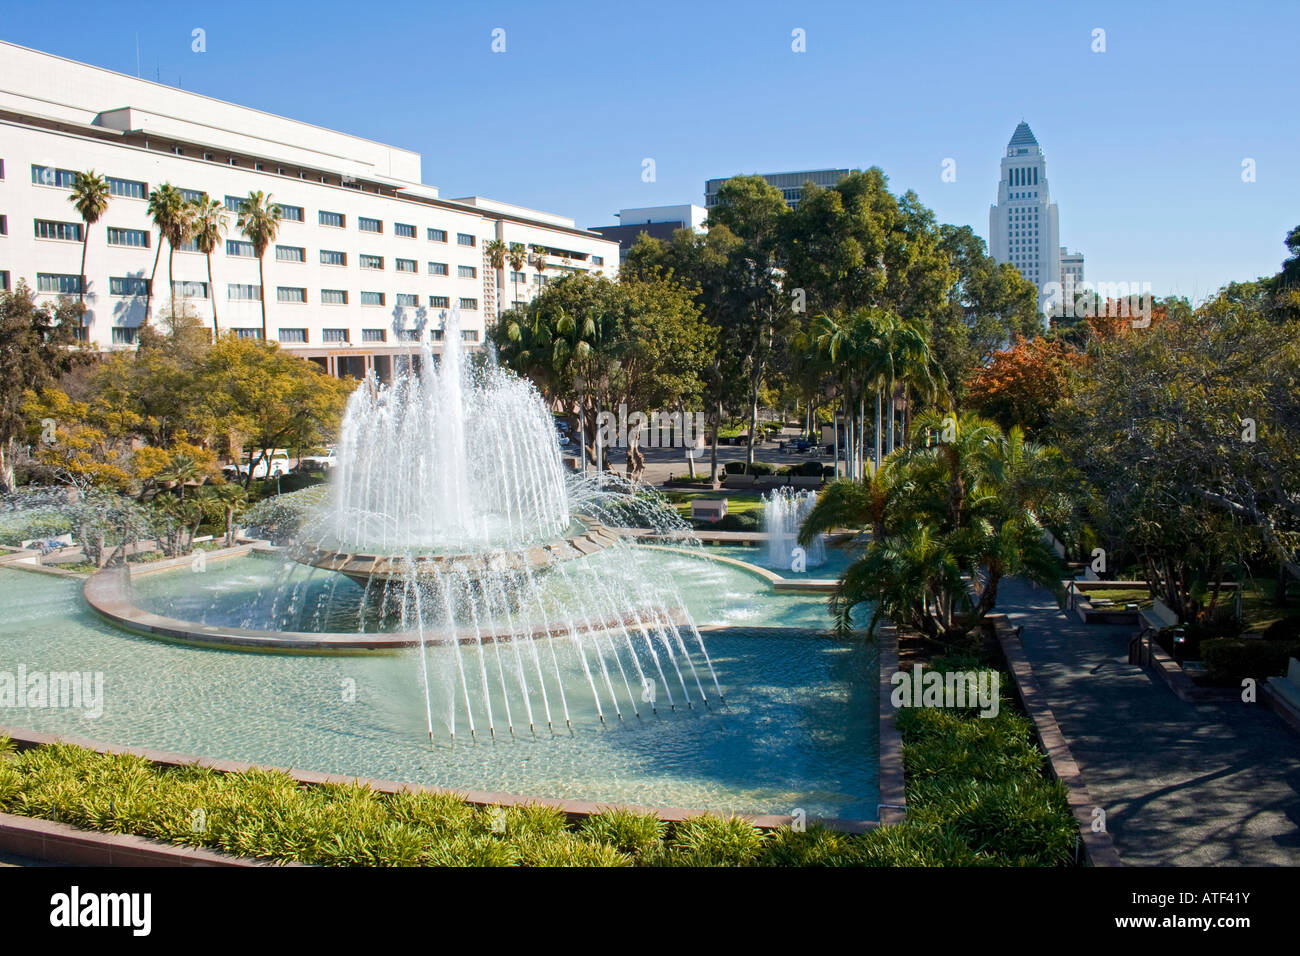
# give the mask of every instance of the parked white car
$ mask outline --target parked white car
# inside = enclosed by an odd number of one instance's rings
[[[300,469],[307,472],[324,471],[329,471],[336,465],[337,461],[334,451],[330,449],[325,455],[305,456],[300,459]]]
[[[252,477],[261,479],[286,475],[290,472],[290,460],[286,451],[277,449],[273,451],[270,458],[258,458],[252,469]],[[237,472],[242,477],[246,477],[249,473],[249,464],[245,461],[241,461],[237,466]]]

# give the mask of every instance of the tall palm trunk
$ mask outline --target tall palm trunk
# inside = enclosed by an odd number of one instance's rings
[[[207,269],[209,280],[208,289],[212,304],[213,316],[213,334],[214,342],[219,336],[219,330],[216,300],[216,292],[213,280],[211,262],[211,252],[206,253],[207,265]]]
[[[176,300],[175,296],[173,267],[174,259],[174,246],[169,241],[168,281],[172,317],[174,322],[176,315]]]
[[[156,249],[155,260],[151,274],[146,303],[146,320],[150,317],[152,297],[153,297],[156,278],[160,257],[163,239],[160,233],[159,243]]]
[[[878,471],[881,464],[882,454],[882,404],[881,385],[877,381],[876,397],[875,462]]]
[[[83,245],[79,281],[79,303],[84,305],[84,300],[86,289],[86,271],[85,267],[89,232],[89,224],[84,224],[83,235]]]
[[[266,314],[265,289],[263,266],[263,258],[259,256],[259,292],[261,307],[263,341],[267,341],[268,337]]]

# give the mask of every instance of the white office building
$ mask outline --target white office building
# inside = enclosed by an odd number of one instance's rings
[[[1076,251],[1069,251],[1065,246],[1060,247],[1061,279],[1064,297],[1063,301],[1072,303],[1076,294],[1082,292],[1085,280],[1084,265],[1084,254]]]
[[[1001,163],[997,203],[991,207],[989,219],[989,254],[999,263],[1010,263],[1039,288],[1040,300],[1047,295],[1048,283],[1061,283],[1061,270],[1057,205],[1051,202],[1044,154],[1028,125],[1022,121],[1015,129]]]
[[[265,281],[266,336],[337,374],[391,373],[391,358],[417,341],[440,341],[440,312],[459,305],[464,340],[480,344],[498,312],[526,302],[549,280],[569,271],[618,272],[618,243],[577,227],[572,219],[479,197],[444,199],[421,179],[421,157],[417,153],[0,42],[0,284],[11,289],[22,279],[42,297],[80,293],[83,222],[68,197],[75,172],[91,169],[108,178],[111,195],[106,215],[90,228],[85,270],[86,339],[98,348],[130,347],[142,325],[170,306],[168,283],[210,325],[215,307],[220,332],[260,338],[263,331],[259,292]],[[148,317],[146,302],[160,241],[147,210],[149,193],[164,182],[177,187],[190,199],[205,193],[230,209],[228,235],[209,263],[191,244],[175,251],[173,276],[167,275],[168,249],[162,248]],[[255,189],[269,194],[283,212],[279,232],[263,260],[264,281],[251,247],[235,226],[237,203]],[[529,265],[493,269],[486,248],[493,239],[544,249],[544,273]]]

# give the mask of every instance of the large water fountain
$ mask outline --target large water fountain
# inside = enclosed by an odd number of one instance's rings
[[[360,615],[364,620],[369,606],[417,637],[430,738],[437,705],[452,737],[462,725],[472,734],[527,724],[530,731],[572,721],[560,656],[573,654],[588,684],[590,702],[599,716],[639,716],[642,709],[707,704],[722,693],[698,629],[678,600],[646,581],[627,580],[626,544],[593,515],[573,513],[551,416],[531,383],[488,363],[472,366],[462,354],[458,314],[444,315],[443,351],[436,362],[428,347],[388,387],[367,382],[352,397],[345,413],[331,503],[308,527],[304,542],[291,553],[300,562],[345,574],[366,585]],[[609,549],[617,552],[570,574],[565,563]]]

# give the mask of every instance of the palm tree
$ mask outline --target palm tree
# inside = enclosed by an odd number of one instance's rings
[[[213,333],[214,339],[219,336],[216,290],[213,281],[211,261],[212,254],[220,245],[228,227],[226,212],[223,203],[210,198],[205,192],[197,203],[193,219],[193,237],[200,252],[204,253],[207,261],[208,284],[213,308]]]
[[[80,302],[84,304],[86,285],[85,264],[90,226],[99,221],[107,210],[109,202],[110,192],[107,180],[92,170],[76,173],[69,201],[76,207],[83,221],[83,246],[80,275]]]
[[[189,455],[181,453],[173,456],[167,468],[156,475],[156,480],[160,482],[173,483],[177,485],[179,497],[182,504],[185,500],[185,490],[187,483],[192,482],[201,483],[201,479],[206,475],[207,471],[201,463]]]
[[[227,546],[234,546],[234,518],[248,507],[247,493],[243,487],[234,481],[212,486],[210,493],[220,505],[224,512],[226,533],[225,542]]]
[[[271,195],[251,190],[248,196],[240,205],[237,224],[243,235],[252,243],[259,262],[259,289],[261,304],[263,340],[267,340],[267,328],[265,304],[265,291],[263,261],[266,250],[276,237],[281,218],[281,208],[273,202]]]
[[[168,183],[164,183],[149,193],[148,212],[159,232],[159,240],[147,294],[146,309],[146,320],[149,316],[163,240],[171,240],[178,230],[178,221],[185,216],[184,208],[186,203],[180,191]],[[169,273],[171,266],[171,256],[169,252]]]
[[[508,253],[507,245],[500,239],[494,239],[486,244],[485,249],[487,259],[494,272],[494,279],[497,290],[497,317],[500,318],[502,310],[500,300],[501,278],[500,274],[504,268]]]
[[[539,289],[544,285],[544,274],[547,267],[547,261],[546,257],[547,251],[546,247],[539,245],[532,245],[533,261],[533,265],[537,270],[539,277]]]
[[[509,244],[509,250],[506,258],[512,270],[512,281],[514,289],[514,298],[511,303],[514,308],[514,302],[518,300],[518,277],[526,265],[528,260],[526,246],[522,243],[514,242]]]

